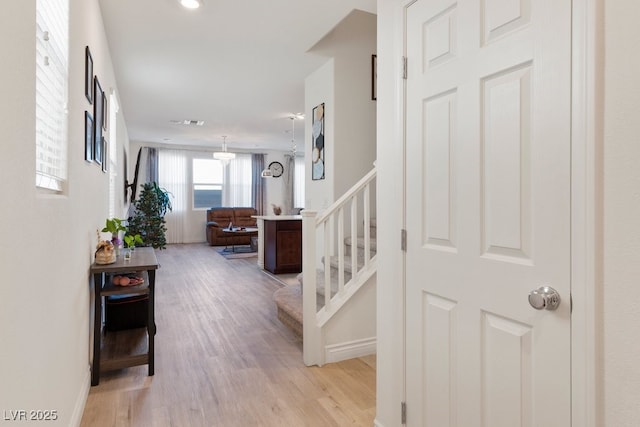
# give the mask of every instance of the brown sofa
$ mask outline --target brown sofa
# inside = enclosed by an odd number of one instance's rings
[[[212,208],[207,210],[206,234],[208,243],[213,246],[226,245],[250,245],[252,235],[246,234],[235,235],[231,233],[225,233],[222,229],[228,227],[231,222],[234,227],[257,227],[257,220],[251,216],[257,215],[256,209],[249,207],[225,207],[221,208]]]

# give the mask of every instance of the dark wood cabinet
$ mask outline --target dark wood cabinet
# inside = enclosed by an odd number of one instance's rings
[[[292,220],[264,220],[264,268],[269,271],[275,274],[288,273],[298,273],[302,271],[302,221],[296,219]]]

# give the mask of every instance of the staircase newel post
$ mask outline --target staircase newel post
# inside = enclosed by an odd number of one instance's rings
[[[323,364],[323,353],[320,330],[317,325],[316,304],[316,222],[317,212],[312,210],[305,210],[301,211],[302,219],[303,247],[302,267],[303,271],[303,356],[305,365],[310,366]]]

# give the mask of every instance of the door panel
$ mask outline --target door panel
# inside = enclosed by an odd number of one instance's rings
[[[483,130],[481,141],[481,164],[482,184],[480,197],[483,208],[481,213],[483,218],[482,239],[483,255],[487,257],[509,257],[531,262],[531,187],[530,176],[531,162],[530,151],[531,129],[531,63],[526,63],[505,72],[483,79],[481,85],[483,102],[481,111]]]
[[[407,424],[413,426],[462,427],[570,426],[570,155],[570,0],[418,0],[406,9],[406,42],[408,65],[406,92],[406,221],[407,226],[406,285]],[[528,304],[528,292],[543,285],[554,286],[563,300],[556,311],[536,311]]]

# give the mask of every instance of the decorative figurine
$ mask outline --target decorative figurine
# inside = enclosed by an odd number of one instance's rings
[[[95,257],[95,264],[110,264],[116,262],[116,252],[114,246],[111,241],[105,240],[100,240],[100,235],[98,231],[98,243],[96,248]]]

